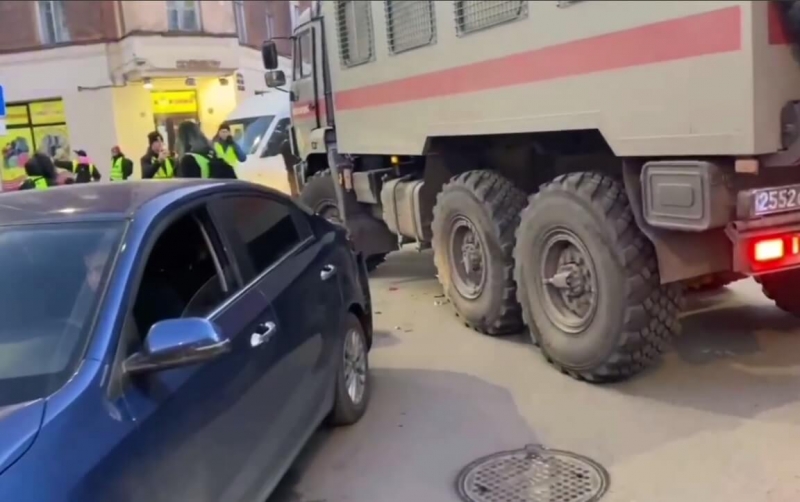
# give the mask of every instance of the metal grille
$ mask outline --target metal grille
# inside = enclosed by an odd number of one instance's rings
[[[609,483],[608,473],[603,467],[590,459],[568,452],[547,449],[537,446],[529,446],[524,449],[494,454],[477,460],[462,470],[457,480],[458,495],[466,502],[597,502],[606,493]]]
[[[463,35],[515,20],[525,18],[528,12],[528,2],[524,0],[463,0],[454,2],[456,25],[458,35]]]
[[[366,63],[374,60],[374,40],[371,11],[371,2],[362,0],[347,0],[345,1],[337,1],[336,10],[337,29],[341,62],[344,67],[351,67]]]
[[[388,45],[391,54],[396,54],[413,49],[433,44],[436,40],[436,31],[434,6],[432,0],[403,0],[397,1],[385,0],[385,9]]]

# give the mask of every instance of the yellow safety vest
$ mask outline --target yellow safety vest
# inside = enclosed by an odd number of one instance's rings
[[[174,168],[171,158],[166,158],[161,166],[154,175],[153,178],[165,179],[168,178],[174,178]],[[153,157],[153,162],[158,161],[157,157]]]
[[[49,184],[48,184],[46,179],[42,177],[39,177],[35,178],[30,178],[33,180],[34,184],[34,188],[37,190],[45,190],[50,188]]]
[[[205,179],[210,178],[210,160],[202,155],[194,153],[189,153],[196,161],[201,171],[201,178]]]
[[[214,146],[217,157],[227,162],[230,166],[235,168],[239,163],[234,147],[230,145],[226,147],[217,141]]]
[[[89,174],[90,176],[95,172],[97,171],[96,166],[95,168],[94,164],[90,164],[89,167]],[[72,173],[76,173],[78,165],[80,165],[80,164],[77,160],[73,160],[73,168]]]
[[[119,181],[124,180],[124,176],[122,164],[124,157],[120,156],[113,162],[112,167],[110,174],[110,181]]]

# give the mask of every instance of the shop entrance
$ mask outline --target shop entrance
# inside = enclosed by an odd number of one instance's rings
[[[154,121],[155,128],[165,140],[170,151],[175,152],[176,135],[178,127],[181,123],[188,120],[199,124],[197,95],[195,90],[181,90],[177,91],[155,91],[151,92]]]

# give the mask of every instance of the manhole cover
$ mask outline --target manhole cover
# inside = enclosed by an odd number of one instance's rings
[[[606,492],[609,485],[609,477],[607,471],[600,465],[591,459],[568,452],[548,449],[532,445],[519,450],[496,453],[479,459],[466,466],[460,473],[457,479],[457,488],[459,496],[466,502],[597,502]]]

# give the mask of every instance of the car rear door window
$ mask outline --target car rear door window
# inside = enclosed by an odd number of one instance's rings
[[[258,275],[269,268],[295,249],[312,234],[307,222],[289,202],[267,197],[253,196],[239,196],[217,200],[217,209],[221,214],[229,231],[233,232],[236,239],[242,243],[244,251],[252,265],[254,274]]]

